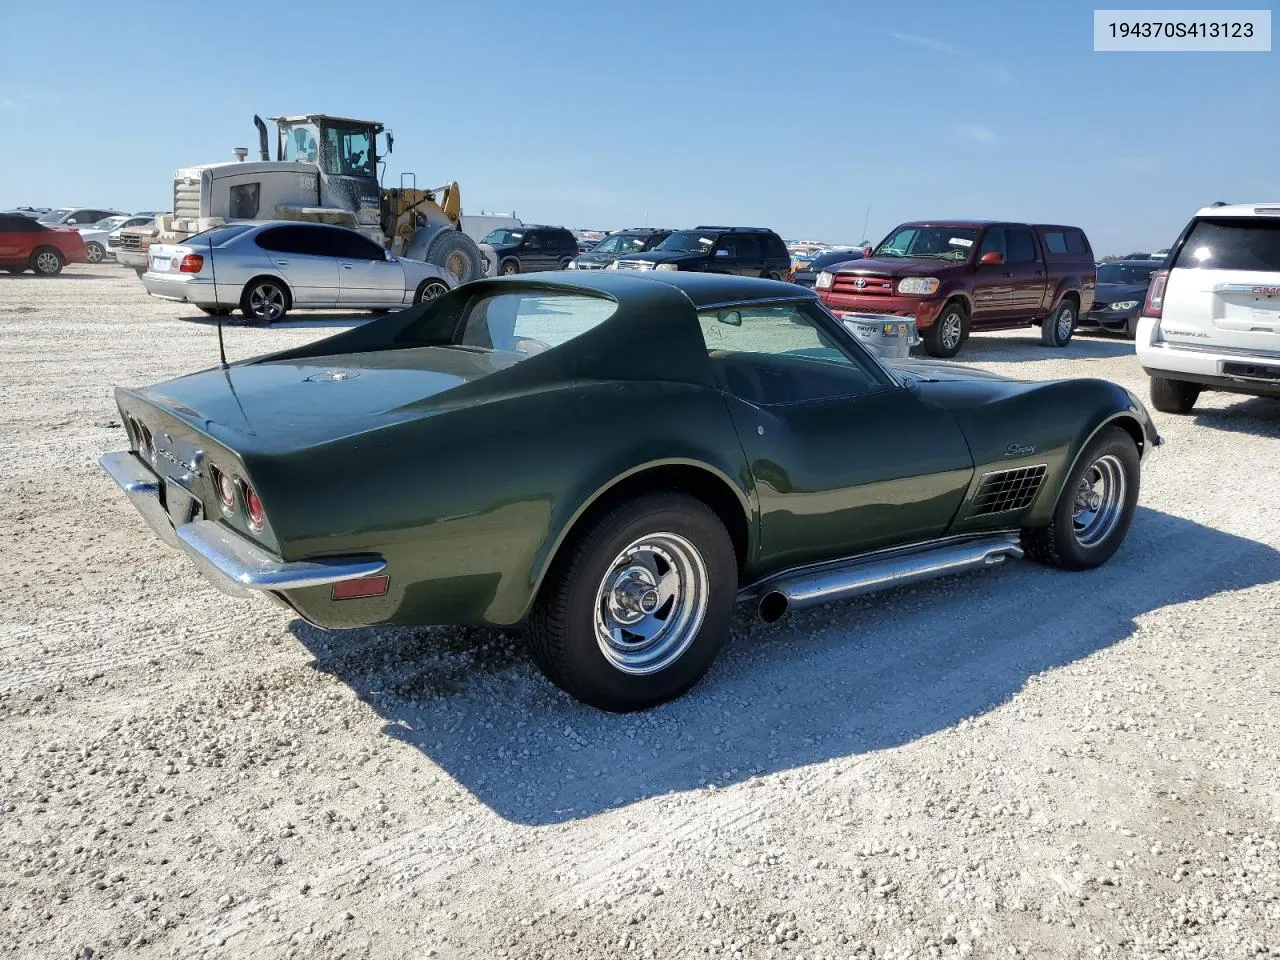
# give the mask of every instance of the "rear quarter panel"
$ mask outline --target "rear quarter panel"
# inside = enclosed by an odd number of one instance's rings
[[[291,455],[244,457],[287,559],[373,551],[386,557],[391,581],[386,597],[332,602],[325,587],[290,592],[289,601],[311,621],[330,627],[383,623],[518,623],[527,613],[549,564],[580,514],[612,484],[642,469],[669,463],[695,463],[715,473],[736,491],[745,513],[751,511],[750,474],[721,396],[705,387],[657,382],[599,382],[574,384],[438,413]]]

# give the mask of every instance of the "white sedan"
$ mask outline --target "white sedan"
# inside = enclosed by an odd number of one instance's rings
[[[153,218],[148,216],[113,215],[98,221],[89,226],[80,227],[78,231],[85,242],[87,262],[93,264],[115,259],[115,253],[110,241],[110,235],[125,227],[141,225],[151,222]]]
[[[291,221],[261,221],[224,224],[194,235],[177,244],[153,244],[149,247],[147,267],[141,278],[148,293],[159,298],[189,303],[211,315],[226,315],[238,307],[247,319],[269,324],[280,320],[292,308],[392,310],[432,299],[457,285],[452,273],[436,265],[395,256],[355,230],[325,224]]]

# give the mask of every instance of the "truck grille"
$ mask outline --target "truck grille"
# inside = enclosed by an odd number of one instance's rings
[[[1048,465],[1041,464],[1034,466],[990,473],[984,475],[970,511],[971,517],[1023,509],[1031,503],[1043,482]]]
[[[175,178],[174,185],[174,205],[173,214],[175,218],[188,218],[195,219],[200,217],[200,201],[201,183],[199,179],[192,180]]]
[[[870,276],[838,273],[834,275],[831,288],[832,293],[863,296],[892,295],[894,290],[894,284],[892,278],[880,276]]]
[[[654,263],[649,261],[617,260],[617,269],[622,270],[650,270],[654,269]]]
[[[144,238],[139,235],[122,233],[119,240],[119,246],[124,249],[133,250],[139,250],[144,249],[150,245],[148,241],[144,246]]]

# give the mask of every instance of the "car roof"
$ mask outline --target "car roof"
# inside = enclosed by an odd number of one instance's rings
[[[772,300],[815,300],[817,295],[807,288],[786,282],[711,273],[668,271],[643,273],[631,271],[591,271],[585,274],[574,271],[553,271],[492,278],[489,282],[516,284],[533,282],[596,292],[616,297],[631,294],[643,295],[647,287],[660,286],[680,290],[697,309],[733,303]]]
[[[1217,206],[1210,206],[1202,208],[1196,212],[1196,217],[1250,217],[1265,216],[1280,217],[1280,202],[1261,202],[1259,203],[1225,204]]]

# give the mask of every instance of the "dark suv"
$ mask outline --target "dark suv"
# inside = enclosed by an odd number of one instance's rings
[[[621,230],[611,233],[569,264],[569,268],[586,270],[603,269],[618,258],[651,251],[672,233],[671,229],[643,227]]]
[[[496,259],[490,266],[490,274],[506,275],[550,270],[565,269],[578,255],[578,244],[573,234],[566,228],[541,225],[524,225],[519,227],[501,228],[492,231],[480,242],[492,248],[492,254],[486,250],[485,255]]]
[[[766,228],[715,226],[700,226],[693,229],[673,232],[650,252],[620,257],[611,264],[608,269],[669,270],[711,272],[780,280],[790,273],[791,258],[784,242],[778,234]]]

